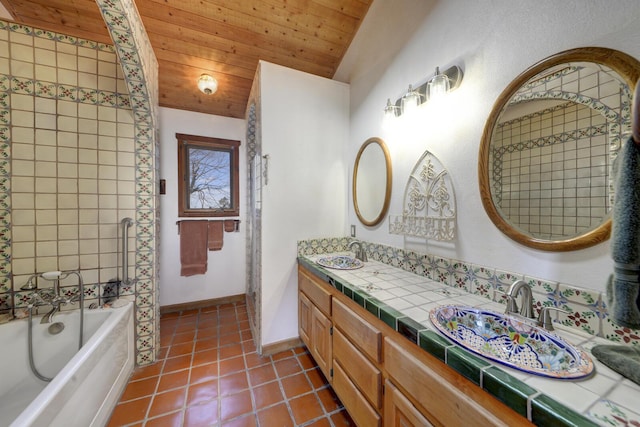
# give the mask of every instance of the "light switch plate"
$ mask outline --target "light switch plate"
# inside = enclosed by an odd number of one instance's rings
[[[351,225],[350,228],[350,236],[352,237],[356,237],[356,230],[355,225]]]

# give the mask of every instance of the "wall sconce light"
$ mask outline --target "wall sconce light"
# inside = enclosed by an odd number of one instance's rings
[[[421,103],[422,95],[418,91],[414,90],[411,84],[409,84],[408,90],[405,94],[401,99],[401,114],[408,114],[414,112]]]
[[[399,111],[400,109],[398,106],[391,103],[390,98],[388,98],[387,103],[385,107],[384,112],[385,119],[395,118],[399,115]]]
[[[409,90],[393,104],[388,98],[387,104],[384,109],[386,118],[391,117],[396,117],[410,112],[414,110],[420,105],[430,100],[434,100],[459,87],[462,80],[463,74],[460,67],[455,65],[450,67],[441,73],[437,66],[435,74],[424,83],[414,89],[410,83]]]
[[[202,74],[199,78],[197,82],[198,87],[200,91],[207,95],[210,95],[216,92],[218,87],[218,83],[215,78],[207,74]]]
[[[450,80],[448,76],[440,73],[439,68],[440,67],[436,67],[435,75],[429,81],[427,85],[427,100],[437,99],[445,95],[450,91]]]

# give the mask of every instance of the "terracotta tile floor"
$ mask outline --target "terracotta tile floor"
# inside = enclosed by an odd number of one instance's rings
[[[159,361],[152,365],[136,369],[112,415],[108,426],[162,427],[167,426],[221,426],[289,427],[288,426],[338,427],[354,425],[304,346],[263,358],[257,354],[251,333],[245,304],[237,303],[169,314],[161,318],[161,347]]]

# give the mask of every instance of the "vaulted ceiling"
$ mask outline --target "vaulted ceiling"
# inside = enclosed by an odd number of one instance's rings
[[[243,118],[258,60],[263,60],[324,77],[332,78],[373,0],[134,0],[159,63],[159,90],[161,106],[238,118]],[[35,27],[105,43],[111,43],[108,32],[94,0],[0,0],[16,22]],[[204,73],[212,74],[219,82],[218,91],[212,95],[204,95],[196,87],[197,78]]]

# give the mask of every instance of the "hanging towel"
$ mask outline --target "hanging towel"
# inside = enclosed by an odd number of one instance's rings
[[[230,219],[226,219],[228,220],[224,220],[224,231],[227,232],[232,232],[236,231],[236,220]]]
[[[613,321],[620,326],[636,329],[640,329],[640,168],[640,147],[630,138],[623,145],[616,159],[614,166],[614,180],[615,196],[612,221],[611,254],[614,262],[613,271],[607,283],[607,296],[609,313]]]
[[[200,274],[204,274],[207,270],[207,258],[208,254],[207,250],[208,236],[207,228],[208,226],[208,221],[188,220],[179,222],[180,246],[181,276],[190,276]]]
[[[219,220],[209,221],[208,230],[208,247],[209,251],[214,251],[221,250],[223,245],[223,221]]]

